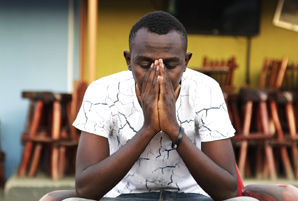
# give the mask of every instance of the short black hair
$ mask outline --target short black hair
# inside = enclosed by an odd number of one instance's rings
[[[174,30],[180,33],[185,42],[185,52],[187,49],[187,41],[188,43],[187,34],[185,28],[179,20],[169,13],[162,11],[155,11],[147,14],[134,24],[130,32],[129,37],[129,47],[131,51],[133,40],[138,30],[142,28],[147,28],[148,32],[155,33],[159,35],[164,35],[169,33],[169,32]]]

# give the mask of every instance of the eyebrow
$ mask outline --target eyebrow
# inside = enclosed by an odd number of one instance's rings
[[[145,56],[136,56],[136,58],[134,59],[139,60],[147,61],[151,63],[152,63],[156,60],[154,60]],[[165,63],[172,62],[178,62],[181,60],[177,57],[171,57],[173,58],[169,58],[163,59],[164,64]]]
[[[175,57],[171,58],[163,59],[164,64],[165,63],[172,62],[178,62],[181,60],[177,57]]]
[[[143,56],[136,56],[136,58],[134,59],[141,61],[147,61],[151,63],[155,62],[154,61],[153,59]]]

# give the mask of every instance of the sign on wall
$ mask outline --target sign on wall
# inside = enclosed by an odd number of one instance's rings
[[[273,24],[276,26],[298,32],[298,1],[296,0],[279,0],[277,6],[275,14],[273,20]]]

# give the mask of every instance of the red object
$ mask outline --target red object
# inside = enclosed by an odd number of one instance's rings
[[[238,178],[238,192],[237,196],[240,197],[238,196],[242,196],[242,190],[244,186],[240,173],[238,168],[236,164],[236,170]]]
[[[236,168],[238,179],[238,192],[237,196],[247,196],[255,198],[259,200],[260,201],[294,201],[298,200],[298,188],[297,188],[292,185],[284,184],[268,184],[264,185],[260,184],[255,184],[244,186],[244,185],[238,168],[236,164]]]

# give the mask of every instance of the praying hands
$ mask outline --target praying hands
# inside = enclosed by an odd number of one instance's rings
[[[143,80],[142,88],[141,90],[137,84],[136,86],[136,90],[139,101],[141,103],[144,114],[144,126],[153,130],[155,134],[161,131],[166,132],[173,141],[178,137],[173,135],[179,133],[179,126],[176,117],[176,110],[175,106],[176,100],[179,94],[180,88],[180,84],[174,89],[170,78],[169,77],[167,69],[164,64],[162,58],[154,61],[151,65]]]

